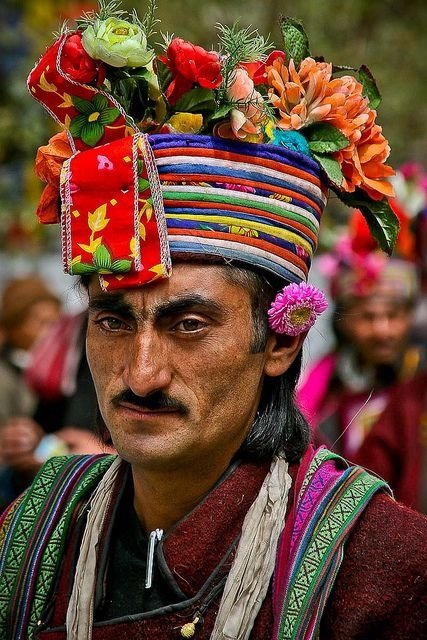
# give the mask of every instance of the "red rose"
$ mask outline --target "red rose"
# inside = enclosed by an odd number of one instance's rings
[[[266,84],[267,78],[266,67],[268,67],[272,64],[275,59],[281,58],[286,59],[286,56],[284,52],[279,50],[273,50],[269,55],[265,62],[253,61],[255,62],[243,62],[238,65],[245,69],[252,80],[255,86],[262,84]]]
[[[160,59],[170,70],[173,78],[166,92],[166,96],[170,104],[174,105],[182,95],[192,89],[195,83],[203,88],[212,89],[218,88],[222,82],[220,56],[215,52],[209,52],[201,47],[187,42],[180,38],[174,38],[169,45],[167,51],[167,56],[161,56]]]
[[[82,32],[75,32],[67,38],[63,47],[61,59],[61,66],[63,71],[73,80],[80,83],[87,84],[94,83],[98,86],[102,84],[105,78],[106,71],[105,67],[101,62],[93,60],[84,49],[81,42],[82,36]]]

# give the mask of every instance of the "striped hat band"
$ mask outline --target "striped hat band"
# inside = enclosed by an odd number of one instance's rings
[[[220,257],[263,269],[289,282],[306,281],[312,257],[317,246],[320,217],[326,202],[325,187],[321,184],[319,165],[308,156],[274,145],[244,143],[198,135],[158,135],[149,136],[160,180],[171,255],[190,254],[201,258],[205,256]]]

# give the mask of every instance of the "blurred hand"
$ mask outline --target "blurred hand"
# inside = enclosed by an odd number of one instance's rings
[[[34,456],[34,452],[44,434],[43,430],[36,422],[29,418],[25,417],[12,417],[0,427],[0,454],[5,465],[21,471],[31,471],[36,470],[40,465]]]

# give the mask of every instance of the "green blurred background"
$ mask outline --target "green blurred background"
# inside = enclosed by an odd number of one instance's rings
[[[356,66],[366,64],[374,74],[383,98],[378,118],[392,147],[391,164],[397,167],[408,161],[415,161],[427,166],[427,75],[426,71],[427,3],[423,0],[303,0],[296,2],[285,0],[157,0],[161,29],[209,48],[216,40],[215,23],[220,22],[230,24],[238,20],[243,27],[251,24],[266,36],[269,32],[279,49],[281,44],[278,22],[280,15],[288,15],[302,20],[310,40],[312,55],[321,55],[337,64]],[[32,171],[36,149],[56,131],[51,119],[27,94],[26,77],[36,60],[53,40],[53,33],[58,31],[64,19],[72,19],[85,10],[96,8],[96,3],[85,3],[68,0],[2,0],[0,11],[0,249],[8,255],[25,252],[27,256],[58,250],[58,234],[56,229],[41,227],[33,214],[42,186]],[[145,3],[134,4],[125,0],[122,8],[131,9],[134,5],[141,16],[145,10]]]

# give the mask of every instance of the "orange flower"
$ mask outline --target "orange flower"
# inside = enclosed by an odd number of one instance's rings
[[[60,211],[60,197],[59,190],[48,183],[44,188],[37,207],[36,214],[41,224],[53,224],[58,223],[60,219],[59,215]]]
[[[332,73],[332,65],[327,63],[317,63],[313,58],[307,58],[302,61],[299,72],[296,71],[293,60],[289,61],[289,67],[284,64],[283,59],[277,58],[267,70],[268,83],[271,88],[268,92],[269,98],[274,107],[278,109],[281,119],[278,125],[280,128],[296,130],[313,123],[325,119],[332,109],[331,100],[327,100],[327,89]]]
[[[40,179],[49,184],[59,187],[60,174],[63,162],[72,155],[72,150],[68,141],[68,137],[65,131],[62,131],[50,138],[47,145],[39,147],[36,157],[35,164],[35,173]]]
[[[346,191],[352,192],[357,187],[363,188],[373,200],[379,200],[385,197],[394,197],[394,188],[387,178],[394,174],[394,170],[385,164],[390,152],[390,148],[387,141],[383,135],[381,127],[375,123],[376,113],[373,109],[369,109],[368,118],[360,137],[355,144],[351,144],[343,150],[333,154],[340,164],[344,177],[342,188]]]
[[[279,128],[296,130],[320,121],[327,122],[341,131],[349,139],[349,145],[343,150],[333,155],[340,164],[344,177],[341,187],[344,191],[353,192],[357,186],[366,191],[370,197],[377,200],[394,195],[393,189],[387,178],[395,173],[390,167],[384,164],[388,157],[390,149],[380,127],[375,122],[376,112],[368,107],[368,99],[363,96],[363,87],[353,76],[332,77],[332,65],[328,63],[321,63],[307,57],[301,64],[298,72],[291,59],[288,67],[278,58],[268,69],[269,97],[274,107],[278,109],[280,115]]]
[[[51,224],[59,221],[59,193],[60,175],[63,162],[72,155],[72,150],[69,144],[67,135],[64,130],[50,138],[47,145],[40,147],[37,152],[35,164],[35,172],[37,176],[47,184],[40,199],[36,213],[41,223],[46,224]]]

